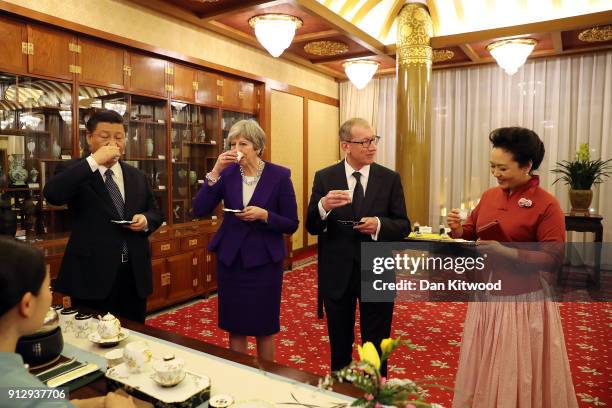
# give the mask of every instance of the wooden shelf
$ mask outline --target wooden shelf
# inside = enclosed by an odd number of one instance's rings
[[[190,163],[186,161],[174,161],[173,164],[176,165],[187,165]]]
[[[163,158],[162,159],[155,157],[126,157],[125,160],[128,161],[164,161],[167,159]]]
[[[218,143],[202,142],[184,141],[181,143],[191,145],[210,146],[216,146],[220,145]]]
[[[42,207],[42,211],[49,211],[47,212],[54,211],[61,211],[68,210],[68,206],[67,205],[61,206],[46,205]]]
[[[166,126],[167,123],[161,123],[154,121],[140,120],[136,120],[132,119],[129,122],[129,123],[133,123],[151,125]]]
[[[13,187],[9,188],[0,188],[0,191],[6,192],[10,192],[29,191],[34,191],[41,190],[41,188],[40,187],[36,188],[22,187]]]
[[[25,129],[4,129],[0,131],[4,135],[21,136],[25,136],[40,135],[49,136],[51,132],[45,131],[40,131]]]
[[[70,159],[53,159],[44,158],[34,159],[43,162],[67,162],[70,160],[72,160],[72,158]]]

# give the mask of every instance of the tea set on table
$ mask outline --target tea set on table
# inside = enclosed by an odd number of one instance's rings
[[[109,369],[124,362],[130,373],[136,374],[153,370],[150,378],[163,387],[171,387],[180,383],[185,377],[184,361],[170,354],[157,361],[154,360],[151,350],[145,341],[136,341],[128,343],[124,348],[111,350],[104,355]],[[102,347],[114,347],[129,336],[130,332],[121,326],[120,319],[109,313],[103,316],[98,316],[99,320],[96,331],[90,331],[93,319],[91,315],[78,314],[75,309],[64,309],[59,313],[62,332],[72,331],[76,338],[86,338],[90,341]]]
[[[173,357],[175,355],[167,355],[160,361],[153,362],[154,358],[151,350],[145,341],[136,341],[128,343],[123,349],[118,349],[112,350],[105,354],[109,369],[124,362],[127,367],[129,372],[133,374],[149,371],[149,367],[152,366],[153,372],[150,377],[159,385],[165,387],[171,387],[180,383],[186,376],[183,359]],[[116,345],[128,336],[129,332],[121,327],[119,319],[109,313],[104,316],[99,318],[99,322],[97,332],[89,334],[89,340],[104,347],[106,345],[111,344]]]

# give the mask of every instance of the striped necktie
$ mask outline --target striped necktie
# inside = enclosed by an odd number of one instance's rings
[[[116,183],[113,179],[114,172],[109,168],[105,173],[105,184],[110,196],[119,215],[121,219],[124,219],[124,201],[120,191]],[[122,254],[127,255],[128,251],[127,244],[124,240],[122,243]]]

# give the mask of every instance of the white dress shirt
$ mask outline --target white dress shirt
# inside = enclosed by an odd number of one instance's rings
[[[346,160],[344,160],[345,174],[346,178],[348,187],[352,195],[354,191],[357,181],[353,174],[355,171],[359,171],[361,174],[360,179],[363,190],[365,196],[367,189],[367,184],[369,179],[370,165],[363,166],[360,170],[356,170],[351,167]],[[332,210],[326,212],[322,204],[323,197],[318,204],[319,213],[322,220],[326,220],[328,216]],[[375,217],[378,223],[377,229],[375,234],[371,234],[372,239],[376,242],[380,231],[381,224],[379,217]]]

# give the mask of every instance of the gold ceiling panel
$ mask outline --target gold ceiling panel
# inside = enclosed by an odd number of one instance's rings
[[[587,1],[581,0],[555,0],[551,1],[533,0],[483,0],[475,2],[474,0],[426,0],[434,25],[434,36],[445,36],[519,25],[576,16],[610,10],[612,6],[612,0]],[[385,0],[315,0],[385,44],[395,44],[395,37],[390,30],[405,1]],[[592,34],[606,37],[606,30],[605,32]],[[375,19],[370,15],[377,10]],[[380,6],[386,9],[379,12]]]
[[[346,53],[349,49],[348,45],[342,42],[334,41],[314,41],[307,43],[304,47],[304,51],[309,54],[319,56],[334,56]]]
[[[433,50],[433,55],[432,59],[433,63],[437,63],[447,61],[453,58],[454,56],[454,52],[450,50],[444,49],[440,50]]]
[[[582,31],[578,37],[581,41],[586,42],[597,42],[608,41],[612,40],[612,25],[609,25],[601,27],[596,27]]]

